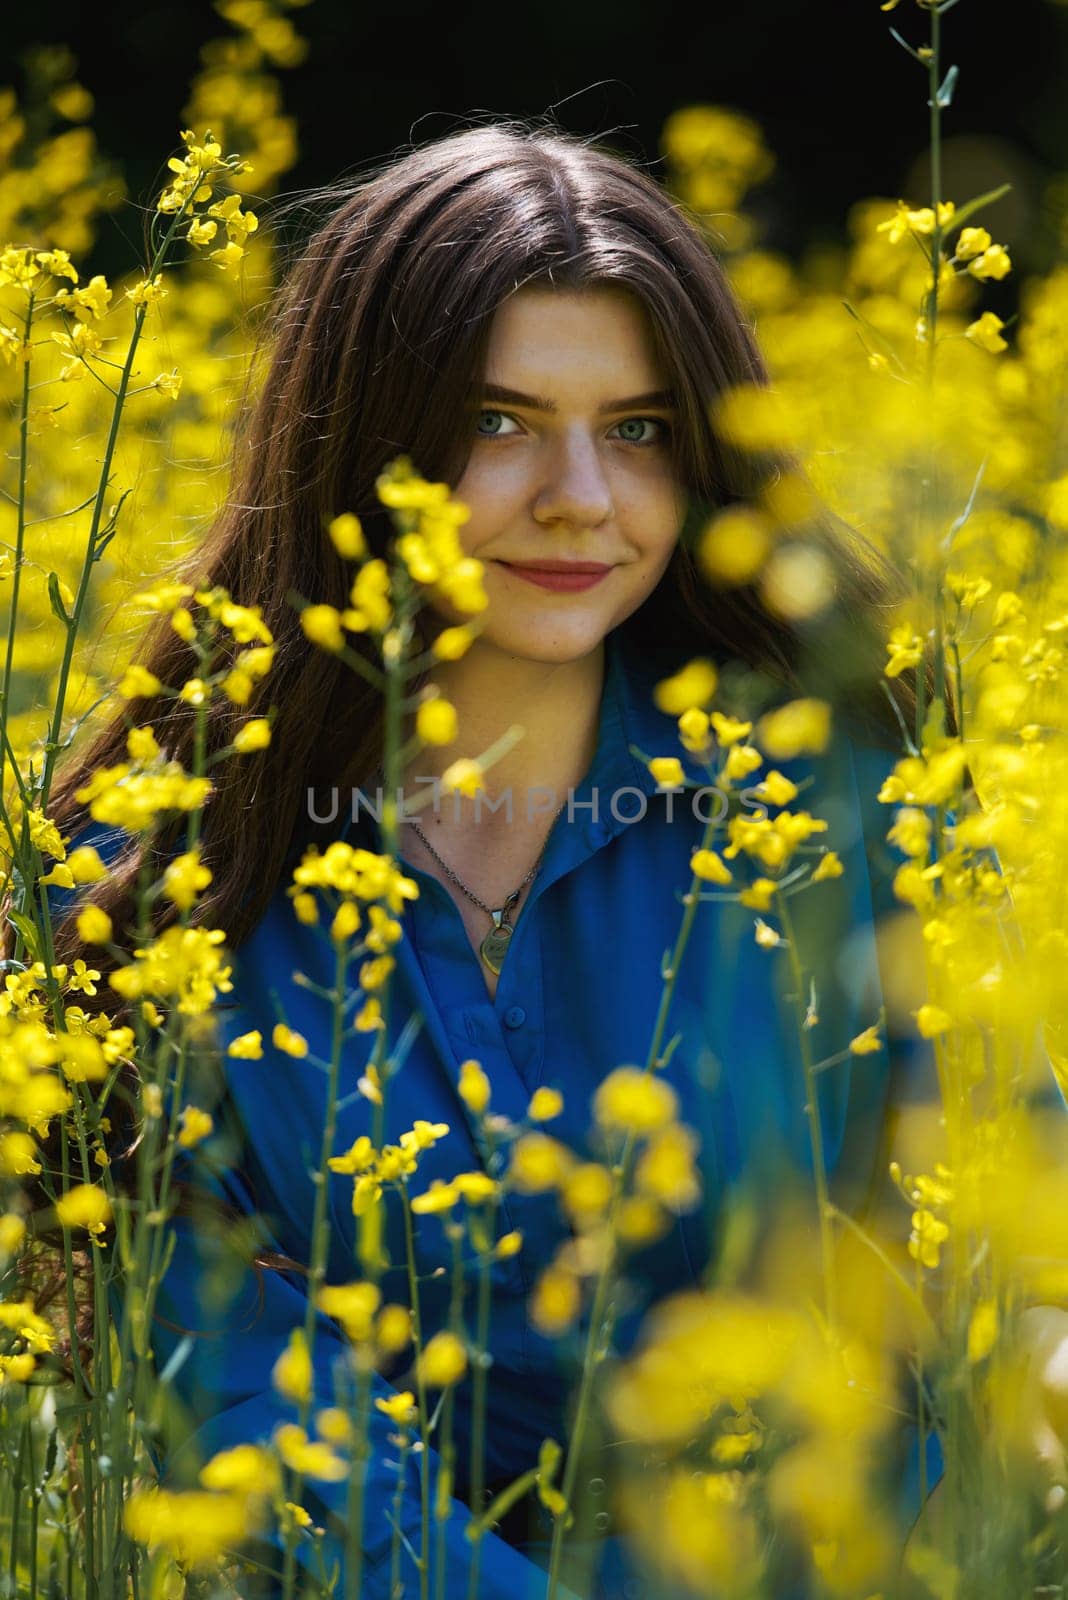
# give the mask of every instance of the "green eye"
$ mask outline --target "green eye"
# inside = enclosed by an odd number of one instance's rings
[[[626,419],[618,425],[620,429],[639,429],[651,426],[655,430],[652,437],[636,437],[632,435],[626,438],[625,442],[641,445],[652,445],[663,441],[670,431],[667,424],[659,419],[635,417]]]
[[[492,408],[486,408],[479,411],[477,415],[476,430],[484,437],[499,437],[506,436],[500,426],[500,422],[510,420],[506,413]],[[487,418],[498,419],[498,426],[494,428],[484,429],[479,425]]]

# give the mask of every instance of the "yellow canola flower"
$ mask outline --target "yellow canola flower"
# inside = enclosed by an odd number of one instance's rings
[[[708,714],[696,707],[690,707],[679,716],[678,721],[679,738],[685,749],[693,754],[703,754],[708,750],[710,719]]]
[[[123,699],[134,699],[157,694],[162,688],[161,680],[141,664],[131,664],[126,669],[117,686],[117,692]]]
[[[781,391],[757,384],[742,384],[726,391],[718,397],[711,410],[711,420],[716,431],[722,439],[741,450],[755,453],[790,449],[798,444],[800,417]]]
[[[375,558],[365,562],[358,572],[350,589],[350,605],[340,617],[346,628],[362,633],[370,629],[382,631],[388,628],[392,619],[392,608],[389,601],[390,580],[388,567],[382,559]]]
[[[474,1059],[467,1059],[461,1063],[458,1092],[468,1110],[475,1116],[481,1116],[489,1106],[491,1094],[490,1080],[478,1061]]]
[[[164,872],[162,886],[162,894],[184,912],[190,910],[195,903],[200,891],[210,884],[213,876],[211,870],[201,863],[198,848],[182,854],[169,863]]]
[[[886,678],[896,678],[903,671],[917,666],[923,658],[923,641],[921,636],[915,633],[908,622],[893,628],[886,646],[888,658],[884,671]]]
[[[773,531],[771,520],[756,508],[734,505],[719,513],[703,530],[698,548],[698,562],[703,572],[713,583],[725,586],[739,585],[751,582],[763,567],[771,550]]]
[[[986,311],[975,321],[969,324],[965,331],[965,336],[981,348],[992,354],[999,353],[1008,348],[1007,341],[1000,336],[1005,323],[991,311]]]
[[[14,1213],[0,1214],[0,1255],[11,1256],[19,1249],[26,1235],[26,1224],[23,1218]]]
[[[320,1438],[332,1445],[344,1445],[352,1440],[352,1423],[346,1412],[337,1407],[327,1407],[317,1413],[315,1420],[316,1430]]]
[[[955,249],[955,255],[958,260],[968,260],[983,254],[992,245],[992,238],[988,231],[981,227],[965,226],[960,231]]]
[[[923,1265],[931,1269],[937,1268],[940,1262],[940,1248],[949,1235],[949,1227],[925,1207],[914,1211],[911,1218],[912,1228],[908,1245],[910,1255]]]
[[[831,709],[828,703],[819,699],[807,697],[795,700],[764,715],[757,726],[756,736],[766,753],[776,759],[788,760],[803,754],[824,752],[829,741],[831,729]]]
[[[76,926],[79,938],[86,944],[105,944],[111,940],[113,932],[112,919],[103,909],[94,905],[88,905],[80,912],[76,920]]]
[[[467,758],[460,758],[445,769],[441,779],[443,792],[450,793],[455,790],[470,798],[474,798],[483,787],[484,770],[478,761]]]
[[[531,1121],[540,1122],[551,1120],[562,1112],[564,1104],[563,1096],[555,1089],[543,1086],[536,1090],[529,1103],[527,1110],[527,1116]]]
[[[197,1107],[190,1105],[183,1108],[181,1115],[181,1129],[177,1138],[177,1143],[184,1148],[193,1148],[211,1134],[214,1124],[210,1114]]]
[[[796,785],[776,769],[772,769],[758,784],[753,786],[752,793],[758,800],[780,807],[787,805],[796,797],[799,791]]]
[[[777,891],[777,885],[775,881],[766,877],[758,877],[749,885],[741,890],[739,894],[740,903],[750,909],[758,911],[769,910]]]
[[[988,280],[1001,281],[1011,270],[1011,259],[1005,247],[999,244],[991,244],[980,254],[969,261],[967,271],[976,278],[983,281]]]
[[[864,1030],[850,1041],[849,1048],[850,1052],[856,1054],[874,1053],[883,1047],[880,1037],[877,1023]]]
[[[741,720],[717,711],[712,711],[710,719],[719,746],[729,746],[746,737],[752,731],[752,722]]]
[[[15,1177],[39,1174],[43,1168],[37,1158],[38,1149],[34,1140],[29,1134],[19,1130],[10,1130],[0,1134],[0,1173]]]
[[[982,1300],[975,1305],[970,1320],[967,1339],[967,1357],[970,1365],[974,1365],[983,1360],[993,1348],[997,1340],[999,1329],[999,1322],[997,1302],[993,1300]]]
[[[9,1382],[27,1382],[38,1366],[35,1357],[28,1352],[18,1354],[0,1355],[0,1387]]]
[[[460,1196],[470,1205],[478,1205],[483,1204],[494,1198],[498,1189],[496,1182],[486,1173],[481,1171],[473,1171],[457,1174],[451,1182]]]
[[[376,1398],[375,1405],[378,1410],[387,1416],[398,1426],[406,1428],[416,1420],[418,1413],[414,1394],[408,1391],[402,1391],[387,1398]]]
[[[104,1190],[95,1185],[82,1184],[74,1187],[57,1199],[56,1214],[61,1224],[69,1228],[82,1228],[94,1235],[102,1234],[113,1213],[110,1199]]]
[[[723,775],[727,781],[736,781],[746,777],[763,763],[762,754],[752,746],[735,743],[730,746],[723,769]]]
[[[281,1459],[291,1470],[304,1476],[331,1482],[341,1482],[347,1478],[350,1470],[347,1464],[326,1442],[309,1440],[304,1429],[295,1424],[283,1424],[275,1430],[274,1441]]]
[[[732,874],[721,858],[713,849],[699,849],[691,856],[690,863],[691,871],[702,880],[722,885],[729,884],[732,880]]]
[[[376,1284],[358,1281],[346,1285],[322,1286],[317,1297],[317,1305],[325,1313],[340,1322],[348,1338],[355,1343],[370,1339],[373,1328],[374,1317],[380,1306],[381,1294]]]
[[[947,1031],[953,1026],[953,1017],[942,1008],[932,1003],[924,1003],[914,1013],[919,1031],[924,1038],[932,1038]]]
[[[910,209],[906,203],[899,200],[896,213],[893,217],[877,225],[876,232],[886,232],[891,244],[899,243],[911,233],[930,235],[936,230],[936,212],[930,207]],[[945,229],[951,222],[956,210],[955,203],[949,201],[938,204],[937,225]]]
[[[236,1037],[230,1043],[227,1050],[227,1054],[237,1059],[263,1059],[263,1041],[262,1032],[257,1029],[245,1033]]]
[[[354,560],[362,559],[367,553],[366,539],[359,518],[353,513],[344,513],[330,520],[328,527],[328,534],[337,552],[345,559]]]
[[[306,606],[300,613],[300,621],[302,629],[308,639],[326,649],[333,652],[340,652],[345,646],[341,615],[334,607],[324,604]]]
[[[95,770],[87,784],[76,791],[75,798],[89,804],[89,811],[94,820],[119,826],[133,833],[155,826],[160,812],[170,810],[187,812],[202,809],[214,786],[208,778],[191,777],[176,760],[154,771],[138,772],[125,763]]]
[[[463,1343],[449,1330],[441,1330],[429,1340],[417,1360],[417,1370],[423,1382],[430,1387],[441,1388],[450,1387],[462,1379],[467,1369],[467,1356]]]
[[[330,1170],[347,1175],[354,1175],[365,1171],[374,1165],[378,1155],[369,1135],[360,1135],[348,1151],[342,1155],[329,1158],[328,1163]]]
[[[280,1474],[277,1460],[267,1449],[248,1443],[243,1443],[214,1455],[200,1471],[199,1482],[207,1489],[253,1495],[272,1495],[280,1485]]]
[[[146,306],[158,303],[169,294],[169,289],[164,286],[162,275],[158,273],[151,279],[145,278],[139,283],[126,291],[126,298],[134,307]]]
[[[476,635],[469,625],[459,625],[443,629],[435,638],[431,647],[431,653],[440,660],[456,660],[461,658],[468,650]]]
[[[439,1214],[453,1209],[460,1199],[460,1192],[453,1183],[435,1179],[428,1190],[421,1194],[413,1197],[410,1202],[411,1211],[416,1215]]]
[[[299,1403],[310,1400],[312,1392],[313,1373],[307,1342],[302,1328],[292,1329],[286,1349],[277,1358],[272,1369],[272,1381],[274,1386],[284,1397]]]
[[[675,757],[661,757],[651,759],[648,763],[648,770],[656,781],[660,789],[672,789],[683,785],[685,777],[680,761]]]
[[[566,1177],[575,1161],[569,1149],[557,1140],[543,1133],[532,1132],[519,1138],[513,1146],[508,1176],[509,1183],[521,1193],[536,1193],[558,1186]]]
[[[572,1168],[565,1177],[561,1190],[562,1204],[578,1227],[588,1227],[604,1215],[610,1205],[613,1193],[613,1182],[611,1173],[605,1166],[594,1162],[583,1162]]]
[[[223,965],[218,946],[226,939],[222,929],[171,927],[151,946],[136,948],[134,962],[109,974],[108,983],[127,1000],[153,995],[158,997],[177,996],[177,1010],[184,1015],[201,1015],[211,1007],[218,994],[232,991],[231,967]]]
[[[692,1130],[679,1123],[671,1123],[656,1133],[645,1147],[635,1169],[635,1185],[640,1192],[674,1213],[690,1210],[698,1203],[701,1190],[696,1161],[699,1142]]]
[[[211,1568],[223,1554],[238,1549],[257,1527],[258,1518],[248,1497],[242,1494],[201,1491],[172,1492],[154,1487],[148,1490],[135,1491],[127,1498],[123,1511],[124,1528],[130,1537],[151,1551],[163,1547],[178,1561],[193,1568]]]
[[[390,1303],[381,1308],[377,1321],[375,1331],[375,1340],[379,1351],[385,1354],[396,1354],[405,1349],[412,1339],[412,1318],[410,1308],[398,1303]]]
[[[254,752],[267,748],[271,741],[271,727],[267,718],[254,718],[245,722],[236,732],[233,741],[235,750],[242,754]]]
[[[530,1320],[538,1330],[548,1337],[559,1335],[575,1322],[581,1307],[581,1286],[574,1274],[557,1266],[550,1266],[543,1271],[536,1283],[529,1307]]]
[[[667,1082],[638,1067],[622,1066],[608,1074],[596,1090],[593,1099],[593,1109],[595,1120],[601,1128],[643,1135],[654,1132],[675,1119],[678,1104],[676,1092]]]
[[[280,1023],[275,1025],[272,1031],[272,1043],[275,1048],[291,1056],[298,1058],[306,1056],[308,1052],[308,1043],[302,1034]]]
[[[53,1348],[57,1340],[57,1334],[49,1321],[35,1310],[31,1299],[0,1301],[0,1328],[8,1331],[27,1345],[31,1354],[45,1353]]]
[[[715,693],[718,683],[718,673],[714,664],[706,658],[697,658],[689,662],[678,674],[656,683],[653,694],[654,702],[658,709],[670,715],[679,716],[693,709],[702,709]]]
[[[420,703],[416,717],[416,732],[419,738],[431,745],[444,745],[455,741],[459,730],[456,707],[440,695]]]
[[[817,882],[842,876],[844,872],[844,867],[837,853],[832,850],[827,850],[820,858],[811,876],[811,882]]]

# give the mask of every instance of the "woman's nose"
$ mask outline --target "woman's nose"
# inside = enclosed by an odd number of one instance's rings
[[[534,507],[535,518],[540,522],[562,521],[585,527],[597,526],[612,514],[612,497],[608,481],[594,440],[581,430],[576,429],[560,440],[548,456],[546,468]]]

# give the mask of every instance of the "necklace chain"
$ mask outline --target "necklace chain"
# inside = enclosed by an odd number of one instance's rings
[[[431,854],[448,876],[474,904],[493,918],[493,926],[480,946],[480,953],[492,970],[498,974],[514,927],[507,919],[507,914],[525,886],[538,873],[548,842],[548,837],[532,868],[498,908],[492,908],[472,892],[440,856],[415,818],[402,816],[401,820],[411,826]],[[372,776],[379,781],[385,778],[381,768]],[[565,800],[553,816],[553,823],[564,808]]]

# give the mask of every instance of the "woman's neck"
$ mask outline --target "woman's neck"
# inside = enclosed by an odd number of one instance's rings
[[[476,812],[476,798],[456,793],[440,796],[440,809],[418,813],[424,822],[432,822],[437,839],[475,823],[482,838],[500,837],[502,828],[529,829],[541,820],[547,823],[587,774],[596,749],[605,670],[604,640],[587,656],[563,663],[547,663],[505,654],[492,645],[476,642],[459,661],[437,663],[430,679],[458,712],[459,737],[446,746],[427,746],[406,766],[403,783],[406,801],[425,788],[459,758],[477,759],[514,726],[524,730],[518,740],[486,770],[483,793]]]

